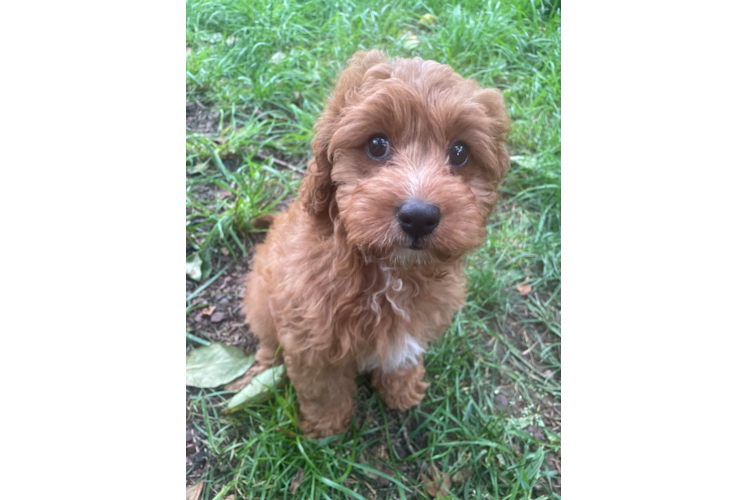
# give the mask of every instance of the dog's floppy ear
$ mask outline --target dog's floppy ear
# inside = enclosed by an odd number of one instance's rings
[[[338,126],[342,111],[354,96],[356,88],[361,84],[367,70],[377,64],[389,62],[388,57],[382,52],[374,50],[368,52],[362,51],[355,53],[347,63],[346,69],[341,72],[331,96],[327,102],[325,109],[315,124],[315,136],[312,142],[312,149],[313,157],[308,164],[307,173],[302,183],[299,199],[309,214],[316,219],[321,219],[330,222],[333,216],[331,206],[335,196],[335,189],[331,177],[333,154],[329,149],[330,142]]]
[[[476,100],[483,105],[491,121],[491,133],[493,141],[492,145],[497,162],[493,169],[495,183],[500,184],[510,167],[510,158],[505,146],[508,134],[510,130],[510,119],[506,112],[506,108],[503,97],[500,91],[496,89],[482,89],[476,96]]]

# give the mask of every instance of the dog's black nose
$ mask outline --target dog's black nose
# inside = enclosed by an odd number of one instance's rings
[[[420,200],[409,200],[396,211],[396,217],[400,225],[404,231],[415,239],[428,235],[437,227],[440,221],[441,214],[439,209],[436,205],[430,204]]]

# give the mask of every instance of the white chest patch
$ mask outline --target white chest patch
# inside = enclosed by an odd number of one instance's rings
[[[369,372],[379,367],[385,373],[391,372],[407,366],[416,364],[419,357],[426,351],[411,335],[406,333],[402,337],[399,345],[392,346],[385,357],[382,359],[376,351],[363,360],[359,362],[358,372]]]

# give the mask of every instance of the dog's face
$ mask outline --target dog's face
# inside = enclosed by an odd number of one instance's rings
[[[481,89],[475,82],[463,79],[447,66],[419,59],[399,59],[391,64],[381,52],[357,53],[340,77],[334,93],[318,123],[313,147],[315,155],[302,189],[302,201],[313,215],[343,229],[348,242],[367,254],[397,265],[409,265],[453,259],[480,245],[485,235],[485,223],[497,199],[497,188],[510,161],[502,143],[509,125],[501,95],[497,90]]]

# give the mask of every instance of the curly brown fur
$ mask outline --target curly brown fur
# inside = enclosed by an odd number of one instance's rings
[[[297,201],[274,219],[265,243],[259,246],[247,282],[245,305],[248,324],[260,342],[255,365],[233,388],[247,384],[255,374],[283,360],[299,399],[302,432],[316,438],[346,431],[353,410],[356,372],[372,372],[372,383],[388,406],[402,411],[420,402],[426,388],[422,355],[429,342],[444,332],[465,298],[464,254],[482,243],[488,218],[497,199],[497,189],[510,163],[503,141],[509,125],[501,94],[457,75],[450,67],[418,58],[390,60],[384,53],[373,51],[356,53],[341,74],[326,108],[316,123],[313,154]],[[434,232],[420,239],[407,235],[394,216],[405,201],[416,198],[437,206],[442,216]],[[374,134],[384,134],[390,139],[391,155],[380,162],[367,155],[366,144]],[[470,160],[462,169],[449,165],[447,150],[458,139],[468,145]]]

